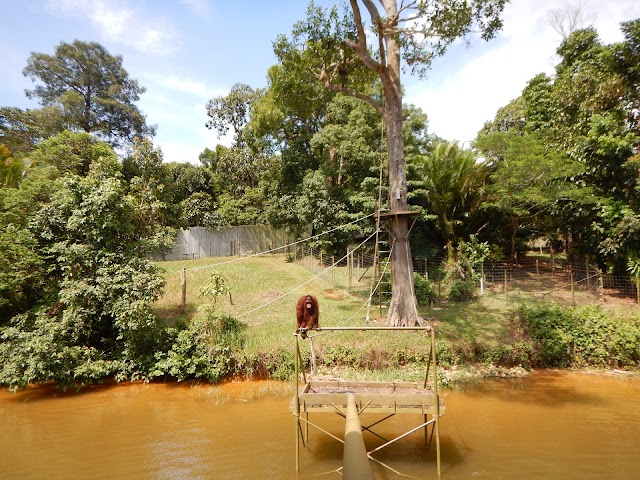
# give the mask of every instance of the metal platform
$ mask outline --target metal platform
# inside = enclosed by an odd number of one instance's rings
[[[294,357],[296,387],[294,396],[289,404],[289,408],[295,418],[296,471],[299,471],[299,441],[306,447],[308,443],[310,426],[340,442],[345,443],[345,465],[354,461],[351,454],[347,455],[346,440],[337,437],[309,419],[311,413],[334,413],[343,417],[349,422],[347,412],[351,408],[356,418],[362,413],[380,414],[384,417],[367,426],[358,425],[357,429],[362,443],[361,432],[366,431],[382,439],[385,443],[370,451],[362,450],[367,459],[385,467],[398,475],[403,475],[371,455],[418,430],[424,429],[425,446],[429,448],[435,435],[437,467],[437,478],[441,477],[439,420],[446,409],[438,391],[437,362],[435,356],[435,336],[432,327],[322,327],[321,331],[369,330],[424,331],[430,336],[429,360],[427,361],[424,382],[375,382],[371,381],[315,380],[307,376],[301,366],[305,363],[302,358],[299,342],[300,334],[295,333],[295,352]],[[416,414],[421,416],[418,425],[390,440],[385,439],[372,430],[374,426],[395,416],[397,414]],[[313,338],[309,331],[308,336],[311,343],[311,370],[316,372]],[[432,426],[430,435],[428,429],[428,425]],[[342,473],[343,466],[338,471]]]
[[[444,412],[445,408],[441,397],[439,409],[436,409],[436,396],[430,386],[425,387],[415,382],[360,382],[338,381],[310,381],[303,386],[299,387],[298,394],[299,409],[300,413],[335,413],[336,408],[347,408],[347,393],[354,393],[359,412],[366,408],[367,413],[379,413],[383,414],[392,413],[423,414],[434,415],[439,411],[441,416]],[[289,408],[292,413],[296,411],[295,396],[290,403]]]

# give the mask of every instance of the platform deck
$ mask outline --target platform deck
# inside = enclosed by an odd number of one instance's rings
[[[436,406],[436,396],[430,387],[425,388],[416,382],[360,382],[338,381],[310,381],[303,386],[299,387],[298,396],[301,413],[322,412],[335,413],[337,408],[346,410],[348,393],[354,393],[358,410],[365,409],[365,413],[403,413],[436,415],[437,411]],[[290,411],[295,412],[295,394],[289,405]],[[443,414],[445,409],[442,398],[440,398],[439,415]]]

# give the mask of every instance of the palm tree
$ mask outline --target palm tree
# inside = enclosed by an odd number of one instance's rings
[[[488,171],[486,164],[480,161],[475,151],[462,149],[457,142],[439,142],[429,155],[418,157],[415,162],[416,170],[421,190],[426,198],[426,208],[437,217],[436,225],[446,244],[450,256],[454,237],[454,226],[461,224],[465,214],[475,211],[480,204]]]

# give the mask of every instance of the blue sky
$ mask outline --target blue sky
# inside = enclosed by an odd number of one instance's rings
[[[2,6],[3,39],[0,49],[0,62],[3,72],[0,78],[0,105],[32,108],[38,106],[24,96],[24,89],[33,87],[32,81],[21,74],[31,52],[53,53],[56,44],[75,40],[98,41],[113,54],[123,56],[125,69],[147,90],[138,104],[150,123],[158,126],[155,143],[161,147],[166,161],[198,162],[197,156],[206,147],[213,148],[218,143],[229,144],[229,138],[218,139],[216,133],[205,129],[207,99],[227,94],[233,84],[240,82],[256,87],[266,87],[266,71],[276,60],[272,50],[272,42],[278,34],[288,34],[293,24],[305,15],[307,0],[16,0],[6,0]],[[504,28],[497,38],[486,44],[476,39],[469,48],[455,44],[444,57],[437,60],[426,81],[405,75],[406,101],[422,108],[428,114],[430,131],[450,140],[471,141],[485,121],[492,119],[497,109],[519,95],[527,80],[541,72],[552,73],[559,37],[548,24],[546,17],[549,10],[577,3],[569,0],[513,0],[504,11]],[[640,18],[640,0],[582,0],[583,10],[596,27],[603,41],[608,43],[622,39],[618,26],[621,21]],[[316,5],[329,6],[335,3],[329,0],[316,0]]]

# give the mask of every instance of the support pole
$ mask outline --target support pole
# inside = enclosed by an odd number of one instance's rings
[[[599,273],[599,298],[600,302],[604,302],[604,295],[603,280],[603,276],[601,270]]]
[[[351,253],[348,247],[347,248],[347,259],[348,281],[348,291],[351,292],[352,284],[353,262],[353,254],[352,250]]]
[[[186,274],[186,270],[184,267],[181,272],[181,303],[180,307],[183,312],[185,311],[186,307],[187,289]]]
[[[507,275],[507,270],[505,266],[504,275],[504,292],[505,300],[508,304],[508,287],[507,282],[508,284]]]
[[[317,368],[315,350],[313,342],[313,338],[310,334],[308,337],[310,341],[310,349],[312,365],[312,371],[313,375],[317,375]]]
[[[432,360],[433,364],[433,386],[435,398],[435,413],[434,418],[435,422],[436,442],[437,470],[437,478],[441,479],[441,466],[440,443],[440,431],[439,427],[440,417],[440,405],[437,372],[437,363],[435,346],[435,329],[431,328],[431,347],[433,354]]]
[[[343,457],[343,476],[345,480],[372,480],[374,479],[369,460],[362,433],[362,429],[355,400],[355,395],[352,393],[347,393],[347,414],[345,424],[345,431]]]
[[[295,450],[296,460],[295,458],[296,472],[300,471],[299,470],[299,441],[300,419],[299,389],[298,386],[299,381],[298,364],[298,354],[299,350],[298,343],[298,336],[296,333],[295,338],[294,371],[295,369],[294,377],[295,399],[296,416],[295,417]]]

